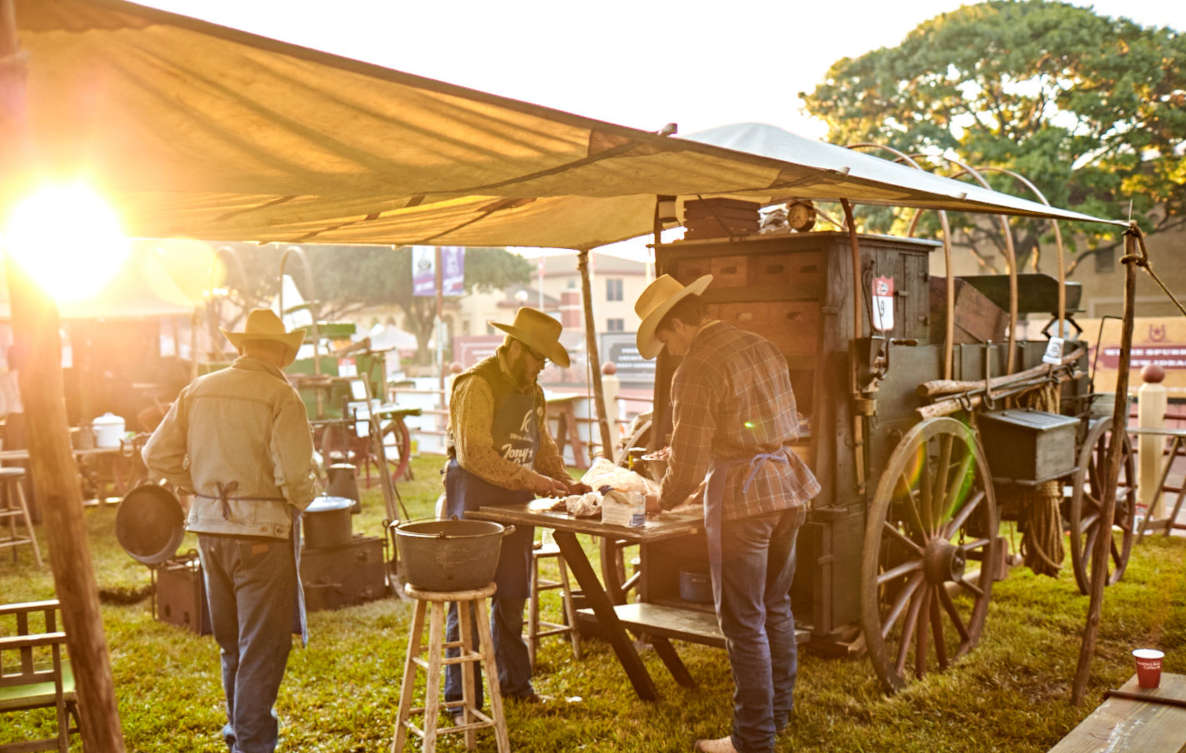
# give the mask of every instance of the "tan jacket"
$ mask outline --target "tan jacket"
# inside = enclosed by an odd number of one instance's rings
[[[201,377],[185,387],[143,449],[142,456],[152,478],[163,478],[184,491],[195,493],[186,528],[195,532],[289,538],[293,513],[303,511],[316,496],[312,438],[303,402],[280,370],[256,359],[241,356],[228,368]],[[227,492],[225,506],[220,496],[220,483]]]

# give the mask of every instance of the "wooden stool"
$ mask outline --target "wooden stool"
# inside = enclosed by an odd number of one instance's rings
[[[475,748],[475,730],[493,726],[499,753],[509,753],[509,741],[497,676],[486,599],[495,592],[495,584],[491,583],[482,588],[464,591],[444,592],[422,591],[408,585],[403,586],[405,593],[416,601],[414,610],[391,753],[401,753],[409,730],[423,740],[422,750],[426,753],[434,751],[438,735],[463,732],[468,751]],[[451,664],[468,664],[479,662],[487,679],[492,716],[488,716],[476,707],[473,671],[462,666],[463,697],[462,701],[441,703],[441,679],[444,667]],[[445,641],[445,616],[447,602],[457,602],[460,633],[460,641]],[[417,666],[424,669],[427,675],[425,706],[416,708],[411,707]],[[442,707],[460,707],[462,714],[462,724],[438,730],[438,716]],[[422,646],[421,638],[427,609],[431,609],[427,659],[421,658]],[[476,606],[479,651],[475,651],[471,620]],[[416,714],[424,714],[424,730],[417,728],[409,718]],[[444,657],[444,649],[455,647],[459,649],[458,657]]]
[[[14,563],[19,558],[15,547],[24,544],[31,544],[38,568],[42,566],[40,551],[31,520],[23,488],[24,468],[4,467],[0,469],[0,486],[2,490],[0,497],[0,525],[7,519],[8,527],[7,536],[0,539],[0,548],[12,547]],[[17,529],[17,523],[22,520],[26,530],[26,535],[20,535]]]
[[[578,661],[581,657],[578,632],[576,628],[575,613],[570,585],[565,561],[557,545],[548,539],[542,544],[533,549],[532,558],[531,589],[528,622],[528,643],[529,660],[533,671],[540,638],[569,633],[574,656]],[[562,588],[565,623],[550,622],[541,620],[539,607],[540,591]],[[541,559],[556,558],[559,571],[559,580],[541,579],[539,573]]]

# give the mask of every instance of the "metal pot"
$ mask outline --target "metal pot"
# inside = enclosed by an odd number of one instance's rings
[[[423,520],[392,523],[405,582],[418,589],[429,591],[459,591],[481,588],[493,581],[499,558],[502,538],[515,530],[514,526],[504,526],[496,522],[475,520]]]
[[[306,509],[302,518],[305,547],[314,548],[342,546],[350,544],[352,539],[352,525],[351,512],[354,502],[347,498],[322,495],[316,498]]]
[[[155,484],[143,484],[128,492],[120,503],[116,514],[115,529],[117,541],[136,560],[151,567],[163,563],[175,554],[184,534],[184,515],[179,499],[168,490]]]

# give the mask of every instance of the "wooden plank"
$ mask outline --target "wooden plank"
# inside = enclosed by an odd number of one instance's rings
[[[651,633],[662,637],[688,641],[723,648],[725,647],[725,640],[714,613],[648,603],[629,603],[615,606],[614,610],[620,621],[629,628],[642,632]],[[583,613],[593,614],[590,609],[577,610]]]
[[[1186,701],[1186,675],[1163,673],[1159,689],[1141,690],[1134,675],[1119,689],[1128,693],[1135,693],[1149,697],[1150,701],[1131,700],[1126,698],[1109,697],[1094,711],[1048,752],[1051,753],[1179,753],[1186,748],[1186,708],[1156,702],[1155,699],[1164,698]]]

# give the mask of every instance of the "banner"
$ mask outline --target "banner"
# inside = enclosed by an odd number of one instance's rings
[[[456,246],[440,247],[442,262],[442,288],[444,296],[464,296],[464,260],[465,248]]]
[[[413,246],[411,252],[411,267],[413,292],[413,296],[436,296],[436,271],[435,267],[436,247],[430,246]]]

